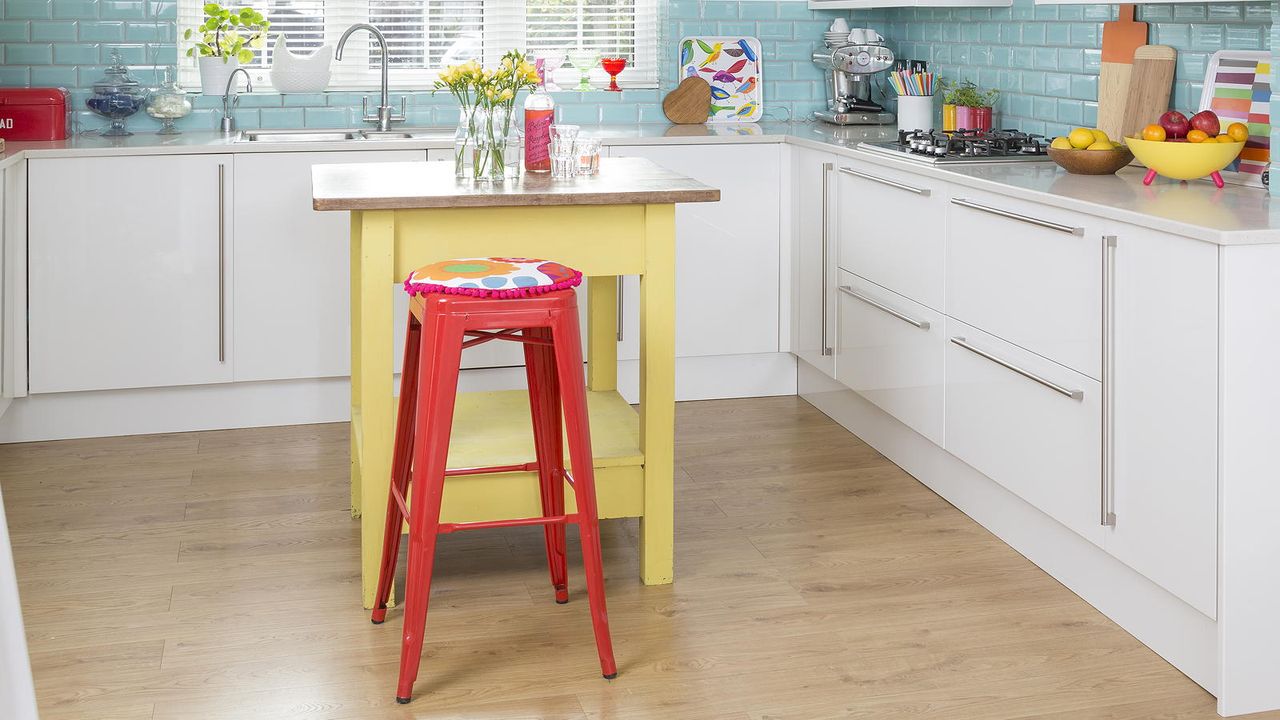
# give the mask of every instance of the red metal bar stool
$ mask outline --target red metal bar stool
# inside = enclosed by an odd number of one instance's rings
[[[590,612],[603,676],[611,680],[617,673],[608,626],[576,295],[573,288],[581,282],[581,273],[554,262],[519,258],[479,258],[439,262],[418,269],[404,283],[411,296],[380,576],[372,622],[382,624],[396,568],[402,522],[409,522],[409,559],[405,586],[403,640],[396,700],[409,703],[420,662],[437,536],[458,531],[540,525],[544,527],[548,564],[557,604],[568,602],[565,523],[579,525]],[[517,465],[452,469],[446,467],[462,349],[496,339],[524,343],[536,462]],[[440,523],[441,502],[446,476],[537,471],[543,512],[541,517],[462,523]],[[572,486],[578,511],[565,513],[564,482]],[[563,458],[562,411],[573,473],[567,470]],[[410,486],[414,487],[412,510],[407,501]]]

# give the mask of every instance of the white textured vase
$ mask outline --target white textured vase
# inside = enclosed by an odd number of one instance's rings
[[[305,56],[293,54],[288,50],[284,34],[277,34],[273,48],[270,76],[273,88],[279,93],[318,93],[326,89],[331,79],[332,46],[327,45],[323,46],[310,55]]]
[[[198,58],[202,95],[222,96],[226,91],[226,87],[229,76],[240,65],[237,58],[229,58],[225,63],[223,58],[210,56]]]

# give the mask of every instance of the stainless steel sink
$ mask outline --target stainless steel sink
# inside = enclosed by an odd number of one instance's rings
[[[397,128],[387,131],[352,129],[292,129],[246,130],[241,133],[236,142],[330,142],[429,139],[448,139],[453,136],[449,130],[437,128]]]

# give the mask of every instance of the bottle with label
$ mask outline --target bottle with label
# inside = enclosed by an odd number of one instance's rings
[[[551,171],[551,161],[549,152],[550,134],[550,126],[554,123],[555,104],[549,93],[545,89],[545,68],[543,59],[539,58],[534,61],[539,78],[539,85],[531,92],[524,105],[524,167],[527,172],[544,173]]]

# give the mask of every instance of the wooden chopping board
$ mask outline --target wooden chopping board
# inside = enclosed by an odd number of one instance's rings
[[[701,124],[707,122],[711,103],[711,88],[709,83],[700,77],[687,77],[670,93],[663,99],[662,106],[664,114],[673,124]]]
[[[1124,109],[1120,136],[1110,136],[1115,140],[1136,135],[1147,125],[1158,122],[1160,116],[1168,110],[1176,63],[1177,51],[1172,47],[1160,45],[1144,45],[1136,49],[1129,83],[1128,96]]]
[[[1133,61],[1136,50],[1147,43],[1148,24],[1134,21],[1135,5],[1122,3],[1119,7],[1118,20],[1104,23],[1101,53],[1101,65],[1098,90],[1098,127],[1113,138],[1121,137],[1122,133]]]

